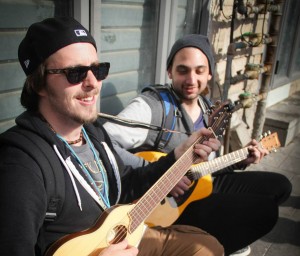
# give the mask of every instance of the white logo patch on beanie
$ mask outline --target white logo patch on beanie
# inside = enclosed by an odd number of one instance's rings
[[[78,30],[74,30],[75,34],[75,35],[79,37],[80,36],[87,36],[87,34],[85,30],[79,29]]]
[[[30,60],[28,59],[24,61],[24,64],[27,69],[30,63]]]

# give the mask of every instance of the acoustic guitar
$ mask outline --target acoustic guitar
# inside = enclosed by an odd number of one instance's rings
[[[188,191],[183,195],[176,198],[169,196],[163,199],[160,203],[146,220],[145,222],[150,226],[162,226],[164,227],[172,225],[179,217],[185,209],[190,203],[204,198],[210,195],[212,191],[212,181],[211,174],[224,168],[241,161],[247,158],[248,154],[248,148],[246,147],[241,149],[219,157],[207,162],[203,162],[197,165],[193,165],[186,175],[192,182]],[[260,141],[258,147],[265,148],[271,152],[280,147],[280,142],[277,133],[266,133]],[[152,151],[144,151],[135,154],[149,161],[157,161],[160,157],[165,155],[165,153]]]
[[[190,147],[161,177],[136,203],[125,205],[116,205],[104,211],[93,227],[86,230],[65,236],[55,242],[47,251],[45,255],[64,256],[72,255],[81,256],[96,256],[105,248],[112,244],[117,243],[126,239],[130,245],[137,246],[141,239],[145,230],[145,221],[156,207],[168,194],[171,190],[188,171],[197,158],[193,151],[195,143],[202,143],[206,140],[222,135],[231,115],[232,107],[229,103],[223,103],[219,108],[214,111],[211,115],[212,124],[210,128],[213,132],[211,136],[203,136],[197,139]]]

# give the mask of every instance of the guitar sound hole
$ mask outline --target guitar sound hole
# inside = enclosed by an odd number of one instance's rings
[[[119,226],[114,227],[110,232],[108,236],[108,241],[110,244],[114,244],[118,243],[122,241],[126,238],[127,234],[127,229],[126,227],[122,225],[117,225]]]

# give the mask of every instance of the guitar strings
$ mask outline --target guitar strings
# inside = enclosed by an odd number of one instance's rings
[[[207,136],[202,137],[197,139],[190,147],[181,157],[176,163],[180,167],[171,172],[167,171],[163,177],[156,182],[148,192],[140,199],[136,205],[130,212],[132,217],[133,225],[133,229],[137,227],[134,226],[137,225],[136,220],[140,221],[145,219],[144,217],[150,214],[153,209],[152,205],[155,198],[151,194],[152,190],[157,192],[156,196],[156,201],[155,203],[160,201],[167,195],[159,190],[163,185],[165,189],[168,188],[167,192],[171,190],[175,183],[175,181],[179,181],[181,177],[189,168],[196,158],[195,154],[192,154],[193,146],[197,143],[203,143],[204,140],[207,140]],[[183,161],[184,155],[188,155],[186,157],[188,161]],[[142,208],[145,203],[145,205],[149,204],[149,207]],[[215,137],[215,135],[213,134],[210,136]],[[144,218],[141,218],[142,214]]]
[[[244,148],[235,152],[228,154],[229,155],[224,157],[226,158],[230,157],[229,161],[231,161],[233,160],[232,157],[237,161],[234,162],[238,162],[246,157],[247,153],[247,148],[248,147]],[[119,233],[121,234],[118,237],[117,235],[116,241],[120,241],[124,238],[120,237],[123,233]],[[217,165],[212,167],[220,168],[218,162],[222,160],[219,160],[216,164]],[[121,230],[123,226],[121,226],[120,225],[119,230]],[[223,160],[225,161],[225,162],[229,160],[227,159]],[[209,162],[207,162],[205,163],[209,164]],[[205,139],[204,137],[203,139]],[[199,140],[200,142],[200,139]],[[221,165],[222,167],[222,164]]]
[[[171,174],[176,177],[179,182],[180,177],[179,180],[178,178],[178,174],[182,174],[182,170],[179,173],[180,169],[186,169],[183,172],[187,171],[190,166],[189,164],[187,167],[187,163],[180,163],[183,161],[180,159],[184,158],[184,155],[189,154],[187,157],[190,161],[188,161],[192,164],[195,161],[197,156],[195,154],[191,154],[192,149],[193,151],[193,146],[197,143],[203,143],[203,141],[209,139],[210,137],[214,138],[217,136],[213,133],[209,136],[204,136],[196,140],[195,141],[191,146],[181,157],[178,162],[175,163],[178,165],[183,165],[182,168],[178,168],[176,173],[169,173],[167,172],[163,179],[159,179],[156,184],[152,185],[157,188],[158,193],[161,183],[170,190],[171,190],[174,185],[174,177],[172,179]],[[133,216],[139,216],[138,212],[139,210],[144,216],[145,214],[142,208],[144,202],[149,204],[150,199],[153,200],[155,199],[149,195],[153,189],[150,189],[145,195],[137,204],[132,210]],[[214,128],[213,130],[220,125],[220,120],[218,119],[217,118],[212,127]],[[152,213],[148,210],[152,208],[150,204],[150,208],[146,208],[146,213],[148,214]],[[165,196],[164,193],[163,196],[159,197],[158,198],[160,202]],[[135,215],[136,212],[138,215]]]
[[[144,211],[140,209],[142,205],[140,201],[145,201],[148,197],[153,200],[153,198],[149,197],[151,191],[153,187],[158,187],[158,189],[161,182],[170,177],[171,181],[172,181],[171,172],[166,171],[166,176],[162,176],[165,178],[163,179],[159,179],[142,198],[142,199],[137,202],[136,206],[131,209],[128,214],[130,216],[131,226],[133,227],[133,231],[145,220],[137,217],[141,217],[141,214],[138,214],[138,210],[141,210],[142,215],[145,215]],[[210,138],[216,138],[216,136],[214,132],[213,133],[209,136],[203,136],[196,140],[195,141],[189,148],[178,160],[178,162],[176,162],[179,166],[183,165],[182,168],[187,168],[187,171],[190,166],[186,167],[187,163],[185,161],[185,163],[181,160],[185,155],[190,154],[187,157],[190,160],[188,161],[193,163],[197,158],[196,154],[191,154],[192,153],[193,147],[196,143],[202,143]],[[112,241],[117,243],[123,240],[126,236],[125,234],[121,232],[124,227],[124,225],[118,225],[114,231],[116,232],[116,236],[110,241]],[[211,129],[213,132],[216,128],[220,126],[220,120],[218,119],[212,124]],[[182,172],[182,169],[180,173],[181,168],[177,168],[176,173],[172,175],[176,177]],[[169,185],[168,189],[172,190],[171,183],[173,187],[174,181],[173,183],[169,181]],[[103,117],[103,113],[99,113],[98,115]],[[146,212],[150,210],[146,208],[145,208]],[[126,232],[128,232],[128,228],[126,226]],[[138,220],[139,224],[138,226],[136,222]],[[147,213],[150,215],[151,211]],[[137,216],[133,214],[137,213]],[[140,123],[137,125],[141,125]],[[149,207],[152,208],[154,207]]]

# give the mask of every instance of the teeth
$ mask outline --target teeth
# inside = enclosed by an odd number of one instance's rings
[[[86,98],[82,98],[82,101],[89,102],[87,101],[92,101],[93,99],[93,97],[90,97]]]

